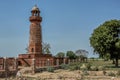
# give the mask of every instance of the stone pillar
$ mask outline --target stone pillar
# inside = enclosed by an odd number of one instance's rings
[[[69,65],[71,62],[69,58],[68,63]]]
[[[53,60],[51,60],[51,64],[53,67]]]
[[[41,60],[39,60],[39,64],[38,67],[41,67]]]
[[[41,68],[43,65],[43,61],[41,59]]]
[[[42,67],[44,67],[44,60],[42,60]]]
[[[2,71],[4,68],[4,57],[3,59],[2,66]]]
[[[77,62],[77,59],[75,59],[75,62]]]
[[[33,57],[32,62],[32,73],[34,74],[36,69],[35,60]]]
[[[6,79],[4,80],[7,80],[9,69],[8,68],[7,57],[5,57],[4,60],[4,65],[5,75]]]
[[[81,59],[79,57],[79,62],[81,62]]]
[[[63,62],[65,65],[66,63],[66,59],[64,57]]]
[[[56,60],[56,65],[59,66],[59,59]]]
[[[77,62],[76,58],[74,61],[75,62]]]
[[[43,67],[45,67],[45,60],[43,60]]]
[[[41,64],[40,63],[40,67],[42,67],[42,60],[40,60]]]
[[[74,59],[72,61],[74,64]]]
[[[16,57],[15,59],[15,63],[14,67],[15,65],[15,70],[18,71],[18,61]]]
[[[6,57],[4,57],[4,64],[3,62],[4,66],[4,71],[6,67]]]
[[[45,65],[50,66],[50,59],[47,59],[47,64]]]

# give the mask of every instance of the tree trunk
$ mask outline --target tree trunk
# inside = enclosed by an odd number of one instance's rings
[[[115,67],[118,67],[118,58],[116,58]]]

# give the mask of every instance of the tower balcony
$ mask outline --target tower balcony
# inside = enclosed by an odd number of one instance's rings
[[[41,22],[42,21],[42,17],[38,16],[32,16],[28,19],[32,22],[35,21]]]

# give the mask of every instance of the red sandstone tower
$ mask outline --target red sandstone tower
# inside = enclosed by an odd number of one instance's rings
[[[35,63],[36,66],[42,67],[48,65],[48,61],[49,63],[49,65],[53,65],[54,61],[54,56],[53,58],[52,54],[46,54],[42,53],[42,32],[41,27],[42,17],[40,15],[40,11],[38,7],[36,6],[35,5],[32,9],[31,13],[32,13],[29,19],[30,23],[31,21],[30,28],[30,34],[29,41],[28,54],[19,54],[18,59],[18,61],[19,65],[24,66],[22,65],[27,66],[32,66],[33,62],[32,64],[33,61],[31,60],[36,60]]]
[[[32,9],[31,14],[32,12],[32,14],[29,19],[31,23],[30,26],[30,32],[29,45],[29,49],[28,50],[30,54],[42,54],[42,39],[41,28],[41,24],[40,24],[42,20],[42,17],[40,15],[40,11],[38,7],[36,6],[35,5]]]

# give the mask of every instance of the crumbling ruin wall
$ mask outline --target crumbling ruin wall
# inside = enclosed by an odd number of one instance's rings
[[[7,77],[13,75],[11,76],[16,75],[18,69],[17,58],[9,57],[10,58],[5,57],[1,57],[0,60],[0,77]]]

